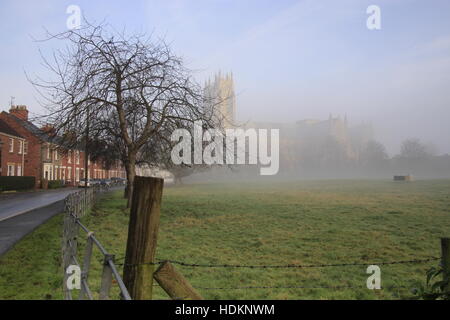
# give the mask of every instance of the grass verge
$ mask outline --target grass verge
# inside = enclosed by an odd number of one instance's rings
[[[450,180],[418,181],[411,183],[396,183],[388,181],[340,181],[274,182],[267,184],[200,184],[166,188],[164,192],[157,257],[161,259],[181,260],[194,263],[267,265],[288,264],[326,264],[356,262],[369,264],[374,262],[419,259],[440,255],[439,237],[447,236],[450,223]],[[425,271],[437,262],[419,264],[404,264],[381,266],[383,287],[397,286],[401,288],[372,291],[365,288],[367,276],[365,266],[293,269],[237,269],[176,267],[206,299],[406,299],[412,296],[410,289],[424,281]],[[61,220],[57,217],[25,239],[0,261],[0,298],[60,298],[60,271],[56,263],[59,259]],[[122,262],[126,246],[128,214],[120,192],[107,195],[83,221],[97,236],[104,246]],[[328,287],[351,286],[351,289],[299,289],[293,288],[212,290],[207,288],[248,286],[283,287],[287,286]],[[93,291],[97,292],[100,284],[101,257],[96,250],[89,281]],[[35,278],[37,285],[28,285],[26,293],[10,284]],[[155,299],[167,299],[167,295],[155,287]],[[113,299],[118,297],[117,286],[114,286]],[[83,251],[83,241],[80,242],[80,258]],[[26,275],[18,272],[20,266]],[[10,281],[2,280],[6,276]]]

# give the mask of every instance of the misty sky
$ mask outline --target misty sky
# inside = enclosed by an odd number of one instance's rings
[[[233,71],[236,84],[239,120],[268,121],[293,121],[309,118],[327,119],[329,114],[348,116],[350,123],[371,122],[375,128],[376,138],[385,144],[391,154],[398,152],[400,142],[407,137],[417,137],[426,142],[433,142],[438,148],[439,153],[450,153],[450,1],[392,0],[328,0],[295,1],[251,0],[244,1],[230,0],[108,1],[104,0],[79,1],[43,0],[38,1],[0,0],[0,39],[2,44],[0,52],[0,110],[9,109],[10,96],[15,96],[15,103],[28,105],[31,112],[38,113],[42,111],[36,100],[36,93],[25,77],[24,70],[31,75],[47,77],[40,65],[39,47],[47,55],[55,43],[34,43],[32,37],[43,37],[43,26],[53,32],[66,30],[67,5],[78,4],[89,21],[106,21],[118,30],[151,32],[156,36],[163,36],[184,59],[189,67],[196,70],[199,81],[219,70]],[[366,26],[366,8],[373,3],[381,8],[381,30],[369,31]]]

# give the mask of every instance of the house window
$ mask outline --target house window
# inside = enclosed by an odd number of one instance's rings
[[[54,158],[55,160],[59,160],[58,151],[59,150],[55,150],[54,153]]]
[[[19,154],[22,154],[23,150],[24,145],[23,147],[23,141],[21,140],[19,140]]]
[[[28,143],[26,140],[24,143],[24,154],[28,154]]]
[[[7,175],[10,176],[14,176],[14,171],[15,167],[14,164],[8,164],[7,167],[8,168]]]
[[[11,137],[9,140],[9,151],[10,153],[14,152],[14,141]]]
[[[80,154],[78,150],[75,152],[76,164],[80,164]]]
[[[17,168],[17,176],[23,176],[22,170],[22,166],[20,165],[18,165]]]
[[[49,147],[48,145],[47,150],[47,155],[46,157],[49,161],[51,158],[50,145]]]
[[[68,178],[67,178],[70,182],[72,179],[72,169],[70,166],[68,169]]]
[[[72,162],[72,158],[71,160],[72,156],[72,153],[70,149],[68,152],[68,163],[71,164]]]
[[[51,180],[55,180],[54,178],[56,175],[57,170],[55,166],[55,169],[52,165],[48,164],[46,165],[44,165],[44,175],[45,179]]]
[[[75,177],[77,182],[79,182],[80,178],[80,169],[78,168],[76,168],[76,177]]]

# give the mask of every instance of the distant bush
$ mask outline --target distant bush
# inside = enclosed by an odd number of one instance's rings
[[[55,180],[53,181],[48,181],[48,189],[56,189],[60,188],[65,187],[65,185],[63,181],[61,180]]]
[[[33,189],[35,186],[35,177],[12,176],[11,176],[0,176],[0,191],[26,190]]]

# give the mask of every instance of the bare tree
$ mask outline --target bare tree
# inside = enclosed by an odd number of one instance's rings
[[[383,167],[388,159],[388,154],[387,154],[385,146],[379,142],[374,140],[370,140],[362,151],[360,155],[360,161],[363,166],[376,169],[375,168],[379,169]]]
[[[94,26],[87,23],[87,27],[49,36],[46,41],[54,39],[66,41],[66,49],[55,51],[51,59],[42,56],[43,63],[54,76],[51,80],[39,78],[31,80],[44,99],[48,111],[45,115],[46,121],[52,123],[56,131],[60,133],[70,132],[81,140],[88,136],[109,145],[124,164],[127,176],[127,198],[131,199],[132,187],[136,172],[135,167],[142,148],[150,141],[164,136],[173,129],[191,126],[193,122],[199,120],[209,127],[220,127],[215,118],[215,107],[219,102],[214,98],[205,99],[202,89],[193,79],[190,71],[185,67],[181,58],[175,55],[164,40],[148,37],[144,34],[138,35],[127,35],[123,33],[112,32],[104,25]],[[88,150],[90,140],[86,139],[85,143]]]
[[[423,144],[420,140],[415,138],[411,138],[411,139],[404,140],[401,145],[400,157],[408,159],[425,159],[431,156],[431,155],[428,149],[427,145]]]
[[[180,127],[182,127],[189,132],[191,141],[190,156],[190,163],[175,164],[172,160],[172,148],[179,142],[171,140],[171,132],[166,132],[163,130],[158,133],[158,137],[146,143],[139,154],[137,163],[152,168],[163,169],[171,173],[174,177],[175,184],[182,184],[182,179],[196,173],[207,171],[217,167],[226,167],[231,170],[233,170],[233,165],[226,164],[226,155],[232,153],[234,158],[236,155],[236,151],[223,144],[222,155],[222,164],[217,164],[195,163],[194,158],[194,145],[195,145],[193,128],[191,126],[188,130],[186,124]],[[212,142],[203,140],[201,144],[202,150]],[[203,124],[203,129],[208,130],[207,126]],[[218,151],[217,149],[214,153]]]

